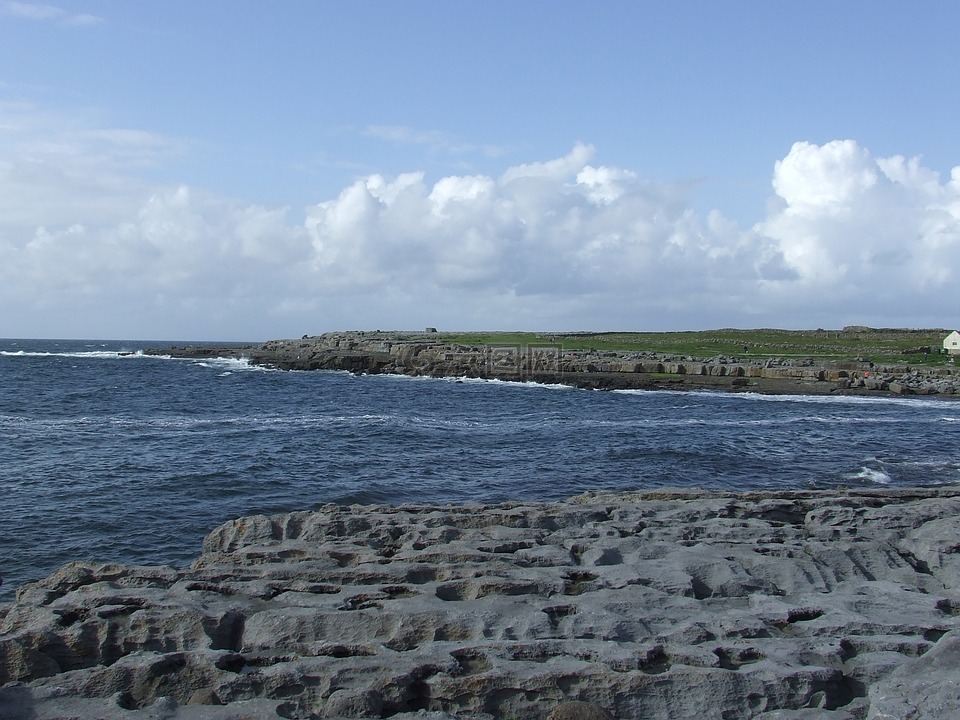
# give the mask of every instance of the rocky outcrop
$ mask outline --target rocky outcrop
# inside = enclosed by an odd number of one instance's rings
[[[286,718],[359,717],[698,718],[956,718],[960,713],[956,668],[960,658],[960,489],[764,494],[653,492],[618,494],[594,493],[556,504],[514,503],[491,506],[325,506],[317,511],[241,518],[213,530],[190,569],[76,563],[19,590],[16,603],[0,606],[0,718]]]
[[[186,347],[148,351],[188,358],[211,357],[244,357],[256,364],[291,370],[341,370],[355,373],[424,375],[438,377],[464,377],[565,384],[589,389],[712,389],[780,393],[885,393],[960,396],[960,376],[953,367],[930,367],[920,370],[902,366],[877,367],[866,360],[819,363],[809,358],[690,357],[633,351],[629,352],[565,350],[560,344],[492,346],[468,346],[440,342],[427,333],[415,334],[343,332],[291,340],[277,340],[249,347]]]

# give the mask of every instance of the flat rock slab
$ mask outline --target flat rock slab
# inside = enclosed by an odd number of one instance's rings
[[[190,569],[75,563],[19,590],[16,603],[0,606],[0,719],[113,718],[197,719],[362,717],[693,718],[957,718],[960,707],[960,488],[875,491],[724,494],[696,492],[591,493],[562,503],[513,503],[489,506],[326,506],[317,511],[240,518],[212,531]]]

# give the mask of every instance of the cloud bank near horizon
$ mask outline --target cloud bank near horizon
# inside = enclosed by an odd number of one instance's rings
[[[416,328],[429,325],[460,329],[693,329],[729,326],[834,327],[855,323],[888,326],[955,326],[955,280],[960,270],[960,166],[945,180],[915,157],[876,157],[854,140],[795,144],[783,158],[772,161],[771,194],[766,216],[742,228],[717,209],[699,216],[683,186],[644,179],[629,169],[594,162],[595,149],[579,142],[563,157],[506,167],[498,177],[456,174],[429,181],[423,172],[359,177],[336,196],[306,208],[298,218],[290,208],[261,206],[218,195],[208,188],[160,186],[145,179],[166,153],[183,150],[178,142],[140,131],[49,128],[41,143],[28,128],[51,123],[28,107],[7,107],[0,143],[0,334],[261,339],[342,328]]]

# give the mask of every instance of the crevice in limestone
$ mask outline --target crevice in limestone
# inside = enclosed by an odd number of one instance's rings
[[[825,710],[835,710],[848,705],[856,699],[866,697],[867,689],[863,682],[840,672],[835,678],[825,682],[822,688],[823,698],[817,705],[808,704],[809,708],[818,706]]]
[[[294,702],[283,702],[278,705],[275,711],[278,717],[282,718],[285,720],[298,720],[303,716],[300,710],[299,704]]]
[[[239,651],[243,645],[242,640],[246,619],[244,615],[235,611],[228,611],[218,618],[204,618],[203,623],[204,631],[210,639],[210,649],[217,650]]]
[[[321,645],[312,647],[308,655],[315,656],[319,656],[330,657],[339,659],[351,657],[372,656],[377,654],[373,648],[361,645],[329,644],[323,644]]]
[[[662,645],[655,645],[643,653],[638,653],[631,657],[616,658],[605,663],[612,671],[620,673],[641,672],[647,675],[658,675],[669,671],[673,665],[673,661],[667,653]],[[599,658],[592,658],[584,657],[580,659],[602,662]]]
[[[515,708],[536,703],[539,699],[540,693],[512,687],[506,687],[489,692],[484,699],[483,712],[489,713],[495,717],[511,717],[515,715]]]
[[[386,594],[391,599],[412,597],[419,594],[419,591],[409,587],[401,585],[388,585],[380,588],[380,591]]]
[[[645,674],[661,674],[667,672],[672,666],[672,661],[662,646],[656,646],[648,651],[645,657],[641,658],[638,664],[638,669]]]
[[[451,652],[451,655],[457,663],[459,668],[457,675],[472,675],[486,672],[492,668],[492,664],[488,657],[481,651],[477,649],[464,649]]]
[[[305,685],[299,682],[290,682],[279,685],[270,692],[270,697],[277,699],[296,697],[302,694],[306,690]]]
[[[54,613],[58,616],[57,625],[63,628],[70,627],[78,622],[82,622],[86,620],[89,614],[87,608],[72,608],[68,609],[54,609]]]
[[[476,598],[476,588],[472,583],[458,582],[449,583],[438,585],[435,590],[436,597],[445,601],[462,601]]]
[[[353,553],[329,550],[327,554],[340,568],[356,566],[359,561],[357,555]]]
[[[425,665],[415,669],[405,677],[395,679],[396,687],[401,690],[400,694],[391,702],[384,701],[380,716],[386,718],[402,713],[413,713],[424,711],[440,709],[432,706],[431,690],[428,680],[435,675],[442,673],[444,669],[431,665]]]
[[[577,596],[597,589],[594,582],[599,577],[595,574],[587,571],[572,571],[563,576],[564,584],[563,594],[570,596]]]
[[[215,583],[203,581],[194,581],[188,583],[184,586],[186,591],[197,591],[212,592],[226,596],[230,596],[235,594],[233,589]]]
[[[381,601],[387,597],[380,593],[371,594],[363,593],[347,598],[337,606],[338,610],[350,611],[368,609],[382,609],[383,606]]]
[[[938,599],[935,605],[935,608],[946,615],[953,617],[960,615],[960,602],[946,598]]]
[[[457,642],[475,639],[475,632],[468,626],[457,624],[445,624],[434,628],[432,640],[440,642],[445,641],[455,641]]]
[[[268,667],[283,663],[293,662],[297,660],[300,655],[289,654],[279,655],[264,654],[252,653],[244,653],[242,656],[246,666],[253,668]]]
[[[761,502],[755,509],[746,509],[738,516],[747,519],[759,519],[774,524],[793,526],[804,526],[809,508],[799,502],[785,502],[776,504],[772,501]]]
[[[563,619],[579,612],[579,609],[574,605],[558,605],[542,608],[542,612],[546,614],[552,630],[555,631],[559,628],[560,623]]]
[[[581,544],[572,544],[569,550],[571,561],[573,565],[582,565],[582,556],[586,549]]]
[[[821,617],[824,613],[823,609],[812,607],[800,607],[788,610],[786,622],[790,624],[798,622],[807,622]]]
[[[691,577],[690,587],[693,597],[698,600],[708,599],[713,596],[713,589],[701,579],[697,577]]]
[[[384,647],[395,652],[408,652],[418,649],[420,646],[416,639],[410,636],[394,637],[383,644]]]
[[[101,619],[107,619],[131,615],[135,612],[141,609],[145,602],[141,599],[136,599],[135,601],[125,602],[115,605],[105,605],[98,608],[96,612],[97,617]]]
[[[720,668],[724,669],[738,671],[743,665],[755,663],[766,657],[759,651],[752,647],[744,648],[716,647],[713,652],[717,656]]]
[[[504,541],[504,542],[480,544],[477,547],[479,551],[495,554],[513,554],[520,550],[530,549],[535,547],[536,543],[529,541]]]
[[[508,647],[503,657],[510,661],[517,661],[541,663],[545,663],[559,654],[561,654],[554,645],[541,642],[535,642],[533,643],[525,643],[512,645]]]
[[[403,577],[406,582],[417,585],[425,584],[437,581],[439,578],[440,569],[434,566],[424,565],[414,565],[405,571]]]
[[[909,551],[901,549],[896,549],[896,554],[916,571],[916,572],[927,575],[934,575],[926,561],[918,558]]]
[[[187,656],[181,653],[173,653],[161,657],[142,671],[124,680],[128,688],[120,693],[118,704],[126,710],[138,710],[146,707],[162,696],[172,696],[184,702],[193,691],[188,679],[189,670]]]
[[[240,672],[243,668],[247,666],[247,659],[244,655],[236,653],[229,653],[218,658],[214,664],[216,668],[227,672],[236,673]]]
[[[844,638],[839,641],[840,655],[840,659],[844,664],[856,657],[860,653],[857,647],[849,638]]]

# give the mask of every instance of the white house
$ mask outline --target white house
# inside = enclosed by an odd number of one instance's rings
[[[943,348],[945,353],[952,354],[960,354],[960,332],[956,331],[952,331],[943,341]]]

